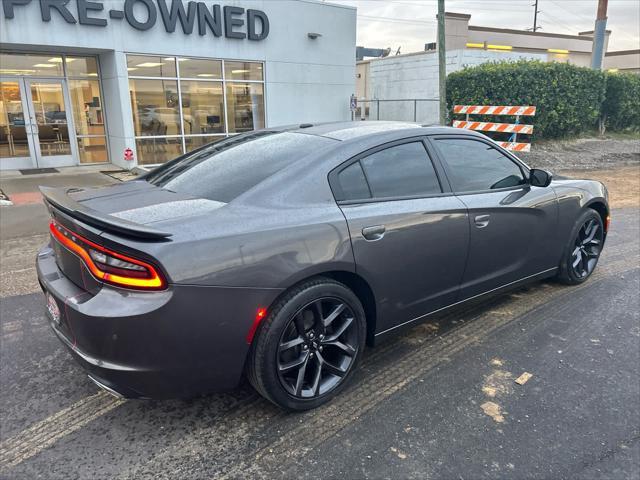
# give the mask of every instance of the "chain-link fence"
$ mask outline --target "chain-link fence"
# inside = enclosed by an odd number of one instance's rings
[[[364,100],[358,100],[356,108],[353,114],[353,120],[378,120],[415,122],[423,124],[435,124],[439,123],[439,99],[366,99]]]

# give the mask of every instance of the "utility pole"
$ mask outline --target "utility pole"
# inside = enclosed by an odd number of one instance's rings
[[[537,30],[538,29],[537,24],[537,14],[539,13],[538,8],[538,0],[535,0],[534,9],[534,19],[533,28],[532,30],[534,34]]]
[[[445,0],[438,0],[438,13],[437,17],[438,25],[438,48],[439,70],[439,119],[440,125],[445,125],[446,121],[446,68],[446,56],[445,33]]]
[[[598,3],[597,17],[595,23],[592,51],[591,68],[594,69],[601,70],[604,53],[604,45],[606,29],[608,0],[599,0]]]

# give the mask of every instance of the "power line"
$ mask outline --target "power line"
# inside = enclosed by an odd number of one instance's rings
[[[419,24],[424,24],[431,25],[436,24],[436,20],[415,20],[403,18],[391,17],[376,16],[370,15],[362,15],[358,14],[357,17],[359,19],[369,20],[382,21],[396,23]]]
[[[573,32],[577,32],[581,29],[574,24],[569,24],[549,13],[545,10],[541,11],[541,15],[547,18],[547,23],[551,23]]]
[[[579,17],[584,21],[588,22],[590,25],[594,20],[594,19],[578,13],[574,11],[571,11],[567,9],[561,4],[558,2],[553,0],[549,0],[551,3],[563,10],[570,15],[575,17]]]

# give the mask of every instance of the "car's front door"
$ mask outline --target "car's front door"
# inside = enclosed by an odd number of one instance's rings
[[[439,156],[453,190],[458,197],[468,207],[470,236],[469,256],[460,291],[460,301],[556,267],[558,259],[556,238],[558,210],[554,189],[531,186],[528,180],[528,172],[524,166],[499,149],[491,142],[482,138],[457,135],[430,137],[430,141]]]
[[[466,208],[462,201],[452,195],[446,182],[440,182],[441,167],[434,165],[428,153],[426,142],[419,137],[378,147],[363,154],[331,172],[331,182],[339,204],[346,218],[350,232],[357,272],[369,282],[377,299],[377,332],[381,333],[455,302],[465,265],[469,240],[469,232]]]

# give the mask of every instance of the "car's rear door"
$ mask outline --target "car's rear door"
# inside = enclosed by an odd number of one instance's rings
[[[330,176],[333,191],[346,218],[351,237],[357,272],[369,282],[376,296],[378,317],[377,332],[381,333],[443,307],[455,301],[466,261],[469,238],[469,231],[466,207],[451,191],[446,181],[441,181],[443,174],[440,166],[432,162],[426,142],[423,138],[412,138],[379,146],[364,153],[335,169]]]
[[[469,256],[460,292],[460,300],[465,299],[556,267],[557,259],[556,236],[558,216],[556,196],[553,189],[531,186],[528,181],[528,173],[525,167],[489,140],[476,136],[455,135],[451,136],[433,136],[429,139],[439,157],[453,191],[469,210],[470,244]]]

